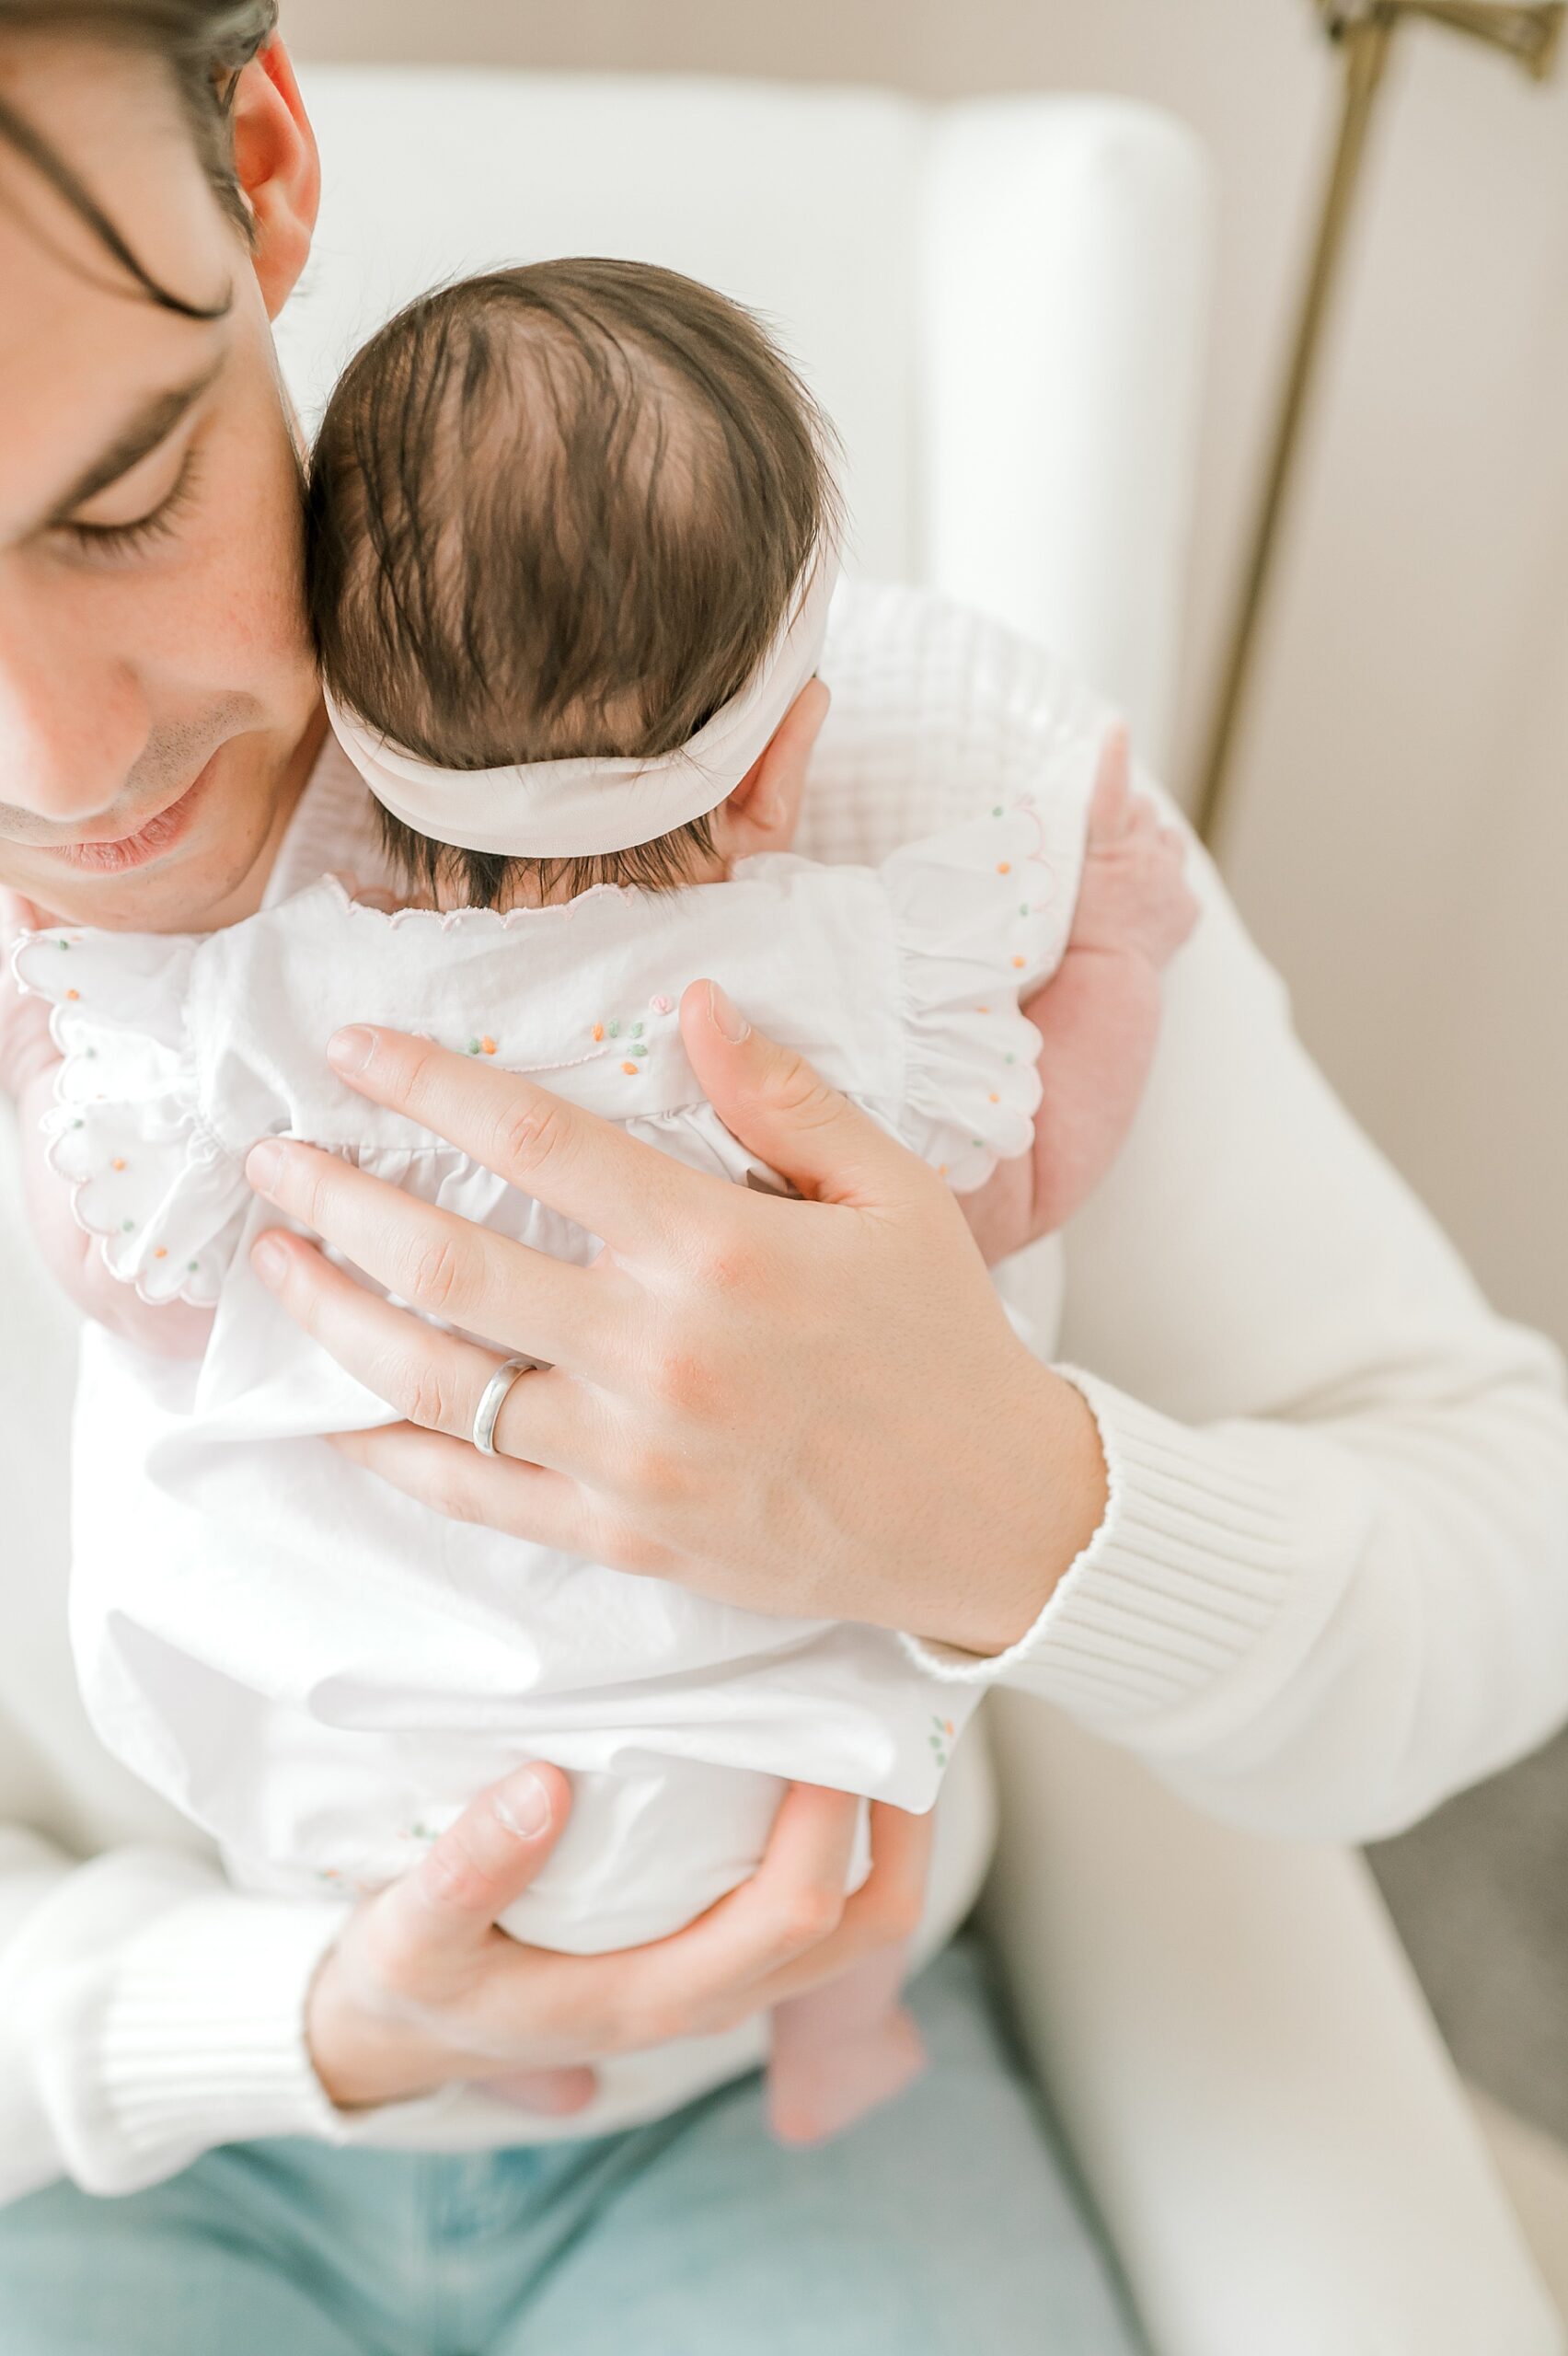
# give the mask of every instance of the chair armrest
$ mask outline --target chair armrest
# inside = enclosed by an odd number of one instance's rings
[[[1091,1738],[1032,1697],[999,1693],[987,1712],[1004,1792],[1001,1845],[985,1906],[1026,2038],[1159,2355],[1163,2356],[1556,2356],[1564,2349],[1562,2327],[1539,2281],[1460,2085],[1360,1858],[1323,1845],[1271,1842],[1205,1819],[1165,1791],[1134,1758]]]
[[[917,509],[926,524],[922,578],[1048,644],[1124,710],[1142,755],[1158,768],[1168,761],[1178,661],[1182,577],[1195,470],[1212,242],[1208,165],[1195,137],[1168,115],[1122,99],[1071,96],[992,99],[946,107],[933,119],[921,248],[922,422]]]

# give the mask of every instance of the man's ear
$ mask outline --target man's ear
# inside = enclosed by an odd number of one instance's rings
[[[282,40],[274,39],[241,70],[235,87],[231,112],[236,177],[253,224],[252,262],[269,317],[275,318],[294,286],[308,255],[318,207],[320,179],[316,140],[304,108],[291,62]]]
[[[766,749],[723,805],[722,848],[733,859],[786,848],[795,833],[812,753],[830,705],[829,690],[820,679],[813,678],[798,694]]]

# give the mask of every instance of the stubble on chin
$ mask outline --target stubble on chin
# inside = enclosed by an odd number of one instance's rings
[[[202,931],[230,922],[259,906],[272,852],[298,791],[291,790],[292,749],[255,725],[255,709],[248,703],[193,723],[165,730],[142,756],[117,808],[133,821],[138,809],[156,810],[188,792],[215,753],[220,757],[189,835],[167,858],[117,874],[79,870],[40,850],[31,814],[0,810],[0,879],[55,919],[110,930]]]

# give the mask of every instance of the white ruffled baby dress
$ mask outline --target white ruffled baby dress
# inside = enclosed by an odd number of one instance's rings
[[[54,930],[24,938],[14,955],[21,984],[49,999],[63,1063],[50,1154],[111,1271],[147,1299],[213,1305],[212,1341],[199,1363],[157,1359],[96,1334],[78,1400],[73,1634],[89,1712],[112,1750],[218,1838],[237,1879],[274,1890],[376,1887],[402,1870],[478,1786],[526,1756],[554,1758],[574,1777],[573,1817],[549,1868],[506,1919],[517,1934],[559,1947],[608,1948],[671,1930],[742,1880],[759,1854],[784,1778],[806,1778],[923,1811],[933,1802],[967,1699],[927,1675],[897,1637],[873,1629],[762,1617],[436,1515],[344,1462],[324,1436],[389,1420],[389,1411],[308,1340],[252,1276],[248,1244],[276,1217],[246,1184],[244,1157],[262,1137],[309,1138],[413,1195],[558,1255],[586,1262],[595,1239],[509,1187],[463,1152],[340,1085],[323,1056],[329,1034],[352,1021],[394,1025],[527,1075],[694,1167],[741,1181],[761,1170],[704,1101],[681,1045],[675,1008],[690,979],[716,976],[744,1011],[963,1190],[1031,1145],[1039,1041],[1018,999],[1055,971],[1070,930],[1095,746],[1080,734],[1026,791],[870,869],[774,855],[744,861],[729,882],[655,895],[602,886],[560,907],[386,915],[328,875],[222,933],[168,939]]]

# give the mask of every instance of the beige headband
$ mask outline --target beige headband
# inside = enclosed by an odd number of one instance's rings
[[[396,818],[439,842],[490,855],[547,858],[601,855],[653,840],[715,809],[729,797],[765,750],[797,695],[818,668],[837,568],[833,552],[820,549],[791,614],[747,683],[684,747],[651,759],[580,757],[479,770],[448,770],[426,764],[369,729],[328,694],[326,709],[346,754],[375,795]]]

